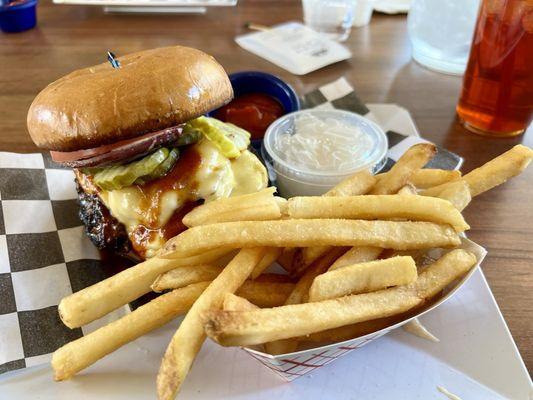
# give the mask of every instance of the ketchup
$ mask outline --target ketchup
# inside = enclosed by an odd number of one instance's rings
[[[215,116],[217,119],[234,124],[250,132],[253,139],[262,139],[267,128],[272,122],[284,114],[283,106],[273,97],[262,93],[248,93],[238,97],[225,106],[216,111]]]

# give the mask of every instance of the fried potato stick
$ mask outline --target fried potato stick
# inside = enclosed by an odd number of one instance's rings
[[[119,319],[112,322],[86,335],[63,346],[54,352],[51,365],[54,371],[54,379],[59,381],[67,379],[124,345],[164,325],[176,317],[185,313],[207,286],[210,282],[200,282],[173,291],[160,296]]]
[[[314,280],[309,290],[309,302],[313,302],[340,297],[351,294],[356,294],[375,291],[387,288],[393,286],[406,285],[413,282],[417,279],[417,267],[412,257],[406,256],[399,256],[391,258],[350,265],[340,269],[318,275]]]
[[[403,189],[403,194],[415,194],[413,189],[409,187],[409,182],[413,175],[419,172],[424,165],[435,155],[436,151],[435,146],[427,144],[413,146],[405,152],[389,172],[375,176],[379,181],[371,192],[375,194],[395,194]],[[373,248],[365,247],[360,251],[356,246],[351,249],[334,264],[329,270],[333,270],[352,263],[371,261],[378,257],[380,251],[375,247]]]
[[[365,246],[361,247],[352,247],[345,253],[336,260],[331,266],[328,271],[333,271],[344,267],[349,265],[372,261],[378,258],[381,253],[382,253],[383,249],[378,247],[372,247]]]
[[[258,308],[257,306],[244,298],[231,293],[226,293],[225,297],[224,297],[222,309],[228,311],[241,311],[254,310]]]
[[[340,247],[341,248],[333,248],[326,253],[323,257],[315,261],[306,271],[294,287],[292,291],[285,301],[285,305],[304,303],[308,301],[309,290],[315,278],[316,277],[328,270],[332,263],[348,249]],[[284,354],[296,351],[299,342],[295,339],[285,339],[266,343],[265,347],[266,352],[272,354]]]
[[[188,258],[180,257],[171,260],[154,257],[110,277],[93,285],[72,294],[62,299],[58,308],[59,314],[64,324],[72,329],[89,323],[130,302],[151,291],[151,286],[155,279],[161,274],[178,267],[210,263],[232,250],[217,248]]]
[[[266,249],[265,253],[262,259],[254,269],[251,275],[251,279],[255,279],[262,274],[264,270],[265,270],[277,260],[280,256],[283,250],[282,248],[271,247]]]
[[[376,292],[354,295],[313,303],[309,303],[248,311],[227,311],[219,310],[211,312],[205,326],[208,336],[224,346],[245,346],[306,335],[351,324],[395,315],[412,309],[435,295],[456,279],[463,275],[476,264],[476,256],[459,248],[446,254],[422,272],[414,283]]]
[[[288,203],[289,216],[296,219],[301,218],[328,218],[372,220],[377,219],[389,220],[394,219],[405,219],[415,221],[425,221],[452,225],[459,233],[469,228],[462,215],[449,201],[438,198],[405,194],[403,195],[372,195],[341,197],[295,197],[290,199]]]
[[[199,282],[211,281],[223,270],[223,266],[212,265],[206,264],[207,265],[185,266],[176,268],[158,276],[150,288],[155,292],[158,293],[168,289],[175,289]]]
[[[464,180],[458,180],[460,181],[453,182],[447,185],[440,192],[436,197],[446,200],[453,204],[455,208],[459,211],[461,211],[465,209],[471,201],[472,199],[468,183]]]
[[[270,187],[254,193],[238,196],[218,199],[196,207],[184,216],[183,223],[188,227],[196,226],[220,222],[279,219],[281,216],[280,205],[279,201],[286,201],[280,198],[275,199],[273,195],[276,190],[276,187]]]
[[[424,143],[415,145],[408,149],[388,172],[377,176],[378,181],[370,192],[370,194],[395,194],[408,182],[412,175],[418,171],[434,157],[437,151],[435,145],[428,143]]]
[[[529,164],[533,158],[533,150],[524,145],[516,145],[511,149],[486,163],[480,167],[475,169],[463,176],[461,180],[463,180],[469,185],[471,196],[474,197],[495,187],[505,182],[510,178],[519,175]],[[422,194],[426,196],[437,196],[446,188],[454,182],[426,189]]]
[[[436,247],[450,247],[457,246],[460,242],[458,235],[450,226],[425,222],[379,221],[322,219],[290,219],[292,220],[231,222],[193,227],[167,242],[164,249],[164,253],[159,257],[172,258],[182,255],[189,256],[220,247],[231,247],[235,248],[269,246],[280,247],[301,247],[327,245],[336,246],[371,246],[403,250]]]
[[[412,174],[409,180],[415,187],[421,189],[425,189],[442,184],[450,182],[459,180],[462,175],[460,171],[456,170],[430,169],[420,169]]]
[[[225,294],[235,292],[244,282],[264,255],[264,248],[251,248],[241,250],[235,257],[209,285],[194,303],[185,317],[168,346],[162,361],[157,378],[157,391],[159,400],[173,400],[187,376],[192,364],[206,337],[203,326],[203,316],[211,309],[221,309]]]
[[[195,283],[166,293],[143,305],[121,318],[63,346],[54,352],[52,363],[56,380],[68,379],[77,373],[124,345],[160,327],[186,312],[210,283],[210,281]],[[233,296],[255,307],[271,307],[283,305],[295,285],[290,283],[277,283],[246,281],[236,292],[243,297]]]
[[[370,191],[377,181],[375,176],[368,171],[365,170],[357,173],[345,179],[339,183],[330,190],[324,194],[324,196],[333,197],[362,195]],[[298,276],[310,265],[329,250],[331,249],[331,246],[317,246],[315,247],[307,247],[296,250],[292,263],[287,270],[292,276]]]
[[[368,171],[364,170],[357,173],[343,180],[323,195],[326,196],[331,196],[336,197],[361,195],[366,193],[372,189],[378,179]]]

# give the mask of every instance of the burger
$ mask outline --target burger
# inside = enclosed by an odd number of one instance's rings
[[[139,259],[152,258],[168,239],[186,229],[182,222],[183,216],[197,205],[220,198],[250,193],[266,188],[268,174],[259,159],[249,150],[250,136],[247,131],[203,115],[228,103],[234,95],[226,72],[214,58],[196,49],[175,46],[138,52],[118,58],[113,64],[106,63],[75,71],[50,84],[37,95],[30,107],[27,119],[28,130],[32,139],[38,147],[49,150],[54,162],[74,169],[80,208],[79,214],[90,240],[99,248]]]

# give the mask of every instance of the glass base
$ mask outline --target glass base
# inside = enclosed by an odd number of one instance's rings
[[[416,62],[425,67],[431,70],[442,73],[446,74],[455,75],[463,75],[465,71],[466,67],[466,63],[454,63],[428,56],[421,51],[417,49],[413,45],[413,58]]]
[[[518,136],[524,133],[525,129],[518,130],[509,132],[499,132],[482,129],[471,124],[466,121],[461,119],[462,125],[469,131],[482,136],[489,137],[504,138],[508,138]]]

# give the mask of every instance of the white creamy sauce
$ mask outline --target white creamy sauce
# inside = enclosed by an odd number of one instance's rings
[[[293,132],[277,136],[273,147],[283,160],[292,165],[310,171],[345,171],[351,169],[359,160],[364,159],[373,148],[373,141],[359,127],[348,124],[341,120],[332,118],[321,119],[311,115],[304,115],[295,119]]]

